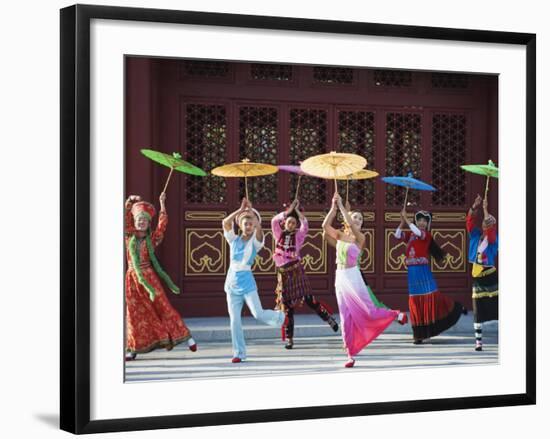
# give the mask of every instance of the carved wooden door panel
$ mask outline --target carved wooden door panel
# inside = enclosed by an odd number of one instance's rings
[[[485,162],[490,158],[497,161],[497,84],[495,78],[439,73],[274,64],[134,59],[127,70],[131,91],[128,106],[127,192],[156,197],[166,177],[165,172],[140,159],[138,150],[145,140],[165,152],[178,150],[187,160],[208,171],[217,166],[247,158],[254,161],[276,164],[296,164],[308,157],[333,150],[357,153],[367,158],[369,167],[383,175],[405,175],[409,172],[439,189],[434,193],[411,191],[409,213],[421,207],[433,211],[433,236],[447,253],[445,261],[431,264],[440,289],[470,306],[470,279],[466,253],[467,239],[464,223],[466,211],[483,182],[460,170],[459,165],[468,162]],[[244,192],[243,180],[208,177],[179,176],[168,196],[170,225],[159,253],[164,265],[182,286],[182,295],[170,299],[185,316],[226,315],[223,286],[229,262],[228,248],[221,229],[222,218],[237,207]],[[404,245],[393,238],[405,190],[387,185],[379,179],[360,181],[339,184],[341,196],[348,194],[351,206],[362,211],[367,242],[361,261],[361,268],[377,296],[390,306],[408,310]],[[322,239],[321,224],[328,209],[334,188],[334,182],[304,177],[300,185],[300,198],[308,215],[310,230],[302,251],[305,267],[317,296],[335,306],[334,289],[335,253]],[[271,257],[274,247],[269,221],[294,195],[297,183],[296,175],[281,172],[276,175],[249,179],[249,191],[254,205],[262,213],[266,247],[258,256],[254,269],[264,307],[274,306],[275,268]],[[489,193],[492,210],[497,211],[497,192]]]

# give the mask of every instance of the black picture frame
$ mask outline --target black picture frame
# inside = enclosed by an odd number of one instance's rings
[[[312,419],[316,418],[362,416],[380,414],[447,410],[536,404],[536,214],[536,171],[536,34],[351,22],[292,18],[102,6],[74,5],[61,10],[60,30],[61,138],[61,231],[61,275],[60,428],[77,434],[137,430]],[[94,19],[119,20],[285,30],[455,41],[510,44],[526,46],[526,188],[526,312],[526,392],[518,394],[326,406],[216,413],[191,414],[123,419],[90,420],[90,141],[90,22]]]

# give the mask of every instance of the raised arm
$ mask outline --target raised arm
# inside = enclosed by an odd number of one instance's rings
[[[485,233],[490,244],[494,243],[496,240],[496,229],[495,225],[492,225],[485,230]],[[488,211],[488,202],[485,198],[485,200],[483,200],[484,220],[488,219],[491,215]]]
[[[338,207],[345,221],[348,225],[352,231],[361,249],[364,245],[365,241],[365,237],[360,228],[355,225],[352,220],[348,210],[344,206],[341,198],[339,194],[335,194],[336,199]]]
[[[281,213],[275,215],[271,220],[271,227],[273,236],[276,241],[279,239],[282,233],[281,223],[285,218],[285,212],[279,212]]]
[[[336,242],[340,237],[340,231],[332,227],[332,223],[336,215],[337,211],[336,199],[333,197],[331,208],[327,214],[322,224],[323,233],[323,237],[332,245],[336,246]]]
[[[128,235],[132,234],[135,230],[133,218],[131,211],[131,209],[134,203],[141,201],[141,197],[138,195],[130,195],[125,202],[125,234]]]
[[[155,230],[152,234],[152,241],[154,246],[158,246],[162,242],[167,226],[168,221],[168,217],[165,204],[166,198],[166,193],[164,192],[160,194],[159,200],[161,208],[159,214],[157,226]]]
[[[232,230],[233,224],[233,222],[237,216],[245,210],[249,204],[247,199],[243,198],[241,205],[238,209],[227,216],[222,222],[222,226],[224,230],[224,231],[228,231]]]
[[[255,232],[255,237],[258,242],[262,243],[262,247],[263,246],[263,242],[264,236],[261,224],[261,222],[255,214],[252,215]],[[248,200],[248,208],[251,209],[253,208],[251,203]]]
[[[482,201],[481,195],[477,194],[477,196],[471,208],[469,209],[466,220],[466,228],[469,234],[470,234],[475,227],[476,217],[476,212]]]
[[[306,217],[301,211],[299,208],[300,207],[299,202],[298,200],[294,200],[296,201],[296,207],[295,207],[300,223],[300,227],[297,233],[298,238],[303,241],[308,232],[309,228],[308,221]]]
[[[397,239],[401,239],[404,236],[403,231],[405,227],[407,224],[407,216],[406,209],[404,206],[400,213],[400,223],[397,228],[394,234]]]

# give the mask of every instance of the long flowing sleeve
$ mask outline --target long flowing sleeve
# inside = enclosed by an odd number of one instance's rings
[[[125,211],[125,233],[127,236],[132,234],[135,231],[133,219],[133,216],[131,212],[131,208],[126,208]]]
[[[475,227],[475,222],[476,218],[474,213],[473,215],[468,213],[466,219],[466,228],[468,232],[469,233],[473,232],[472,231]]]
[[[164,237],[164,234],[166,230],[168,222],[168,216],[166,212],[161,211],[159,214],[158,224],[155,230],[152,234],[152,242],[155,247],[159,245],[162,241]]]
[[[304,242],[308,232],[309,228],[308,222],[306,217],[302,215],[302,219],[300,221],[300,227],[296,233],[296,239],[297,253]]]
[[[421,231],[415,224],[411,223],[410,222],[409,226],[412,232],[413,233],[421,240],[422,240],[426,239],[427,235],[425,231]]]
[[[273,235],[275,241],[278,241],[282,233],[282,229],[280,224],[281,222],[285,217],[285,213],[281,212],[273,217],[271,221],[271,227]]]
[[[489,244],[493,244],[496,240],[497,236],[496,232],[496,228],[495,226],[491,226],[491,227],[485,230],[485,235],[487,236],[488,242]]]

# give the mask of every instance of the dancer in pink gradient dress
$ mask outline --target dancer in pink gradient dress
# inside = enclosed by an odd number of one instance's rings
[[[337,266],[335,284],[337,302],[339,309],[341,330],[348,357],[345,367],[353,367],[355,363],[354,356],[358,353],[379,335],[396,319],[403,325],[407,320],[406,314],[399,311],[378,307],[372,300],[358,265],[358,258],[365,244],[365,237],[361,231],[363,219],[362,213],[357,211],[349,212],[344,208],[340,195],[334,194],[332,206],[323,223],[324,236],[331,245],[336,247],[337,256],[336,260]],[[335,229],[331,225],[336,215],[337,207],[341,212],[345,222],[344,231]]]

